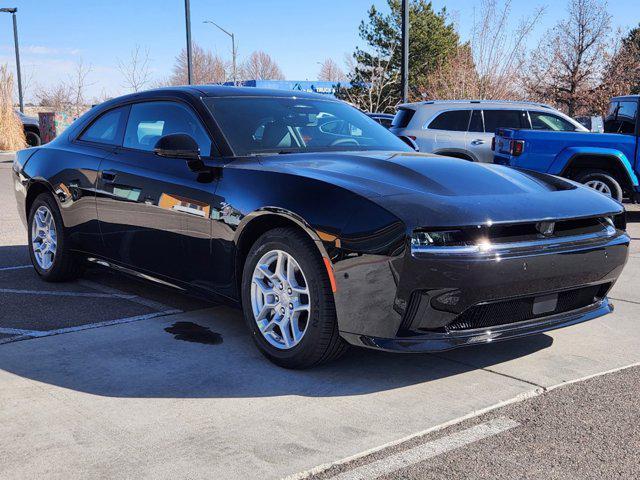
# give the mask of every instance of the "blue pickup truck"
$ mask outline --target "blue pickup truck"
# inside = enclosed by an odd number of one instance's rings
[[[589,186],[620,201],[625,197],[640,201],[640,190],[638,178],[640,174],[640,154],[638,144],[640,132],[640,122],[638,118],[638,107],[640,95],[614,97],[611,101],[604,124],[605,133],[593,133],[562,130],[561,124],[556,131],[546,130],[498,129],[492,143],[494,154],[494,163],[558,175]]]

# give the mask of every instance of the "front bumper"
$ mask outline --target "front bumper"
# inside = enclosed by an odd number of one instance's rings
[[[423,353],[443,351],[465,346],[490,343],[543,333],[547,331],[565,327],[600,317],[613,311],[613,306],[606,297],[595,305],[571,312],[528,321],[494,327],[454,332],[430,332],[408,337],[380,338],[354,334],[342,333],[343,338],[353,345],[393,352],[418,353]]]
[[[613,309],[605,296],[618,278],[626,262],[630,238],[619,230],[616,236],[595,243],[566,246],[557,249],[498,255],[444,256],[416,257],[407,250],[396,257],[366,255],[337,263],[335,268],[338,287],[336,303],[340,333],[348,342],[356,345],[392,351],[417,352],[436,351],[530,335],[586,321],[609,313]],[[512,309],[513,302],[537,302],[542,297],[558,294],[558,307],[529,317],[522,310]],[[461,319],[468,319],[472,310],[502,303],[499,321],[473,324],[460,327]],[[574,303],[562,294],[592,288],[598,292],[585,301]],[[491,314],[481,320],[491,320]]]

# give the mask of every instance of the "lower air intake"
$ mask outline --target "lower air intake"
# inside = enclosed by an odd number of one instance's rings
[[[590,286],[558,292],[558,300],[555,310],[535,315],[533,307],[536,296],[513,299],[497,302],[482,304],[471,307],[458,316],[455,320],[445,328],[449,331],[456,331],[492,327],[510,324],[558,314],[586,307],[595,303],[605,296],[609,284],[603,285]]]

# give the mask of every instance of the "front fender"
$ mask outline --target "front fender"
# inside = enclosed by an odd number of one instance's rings
[[[606,158],[618,163],[626,173],[630,182],[634,187],[638,186],[639,182],[631,163],[625,154],[618,150],[610,148],[594,147],[568,147],[561,151],[556,157],[550,167],[548,173],[556,175],[561,175],[568,170],[573,162],[580,156],[601,157]]]

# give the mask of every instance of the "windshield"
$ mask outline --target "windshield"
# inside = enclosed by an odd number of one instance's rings
[[[290,97],[217,97],[204,100],[234,151],[238,156],[256,154],[324,151],[352,151],[375,150],[412,151],[405,143],[374,120],[347,104],[337,101],[309,99],[298,99]]]

